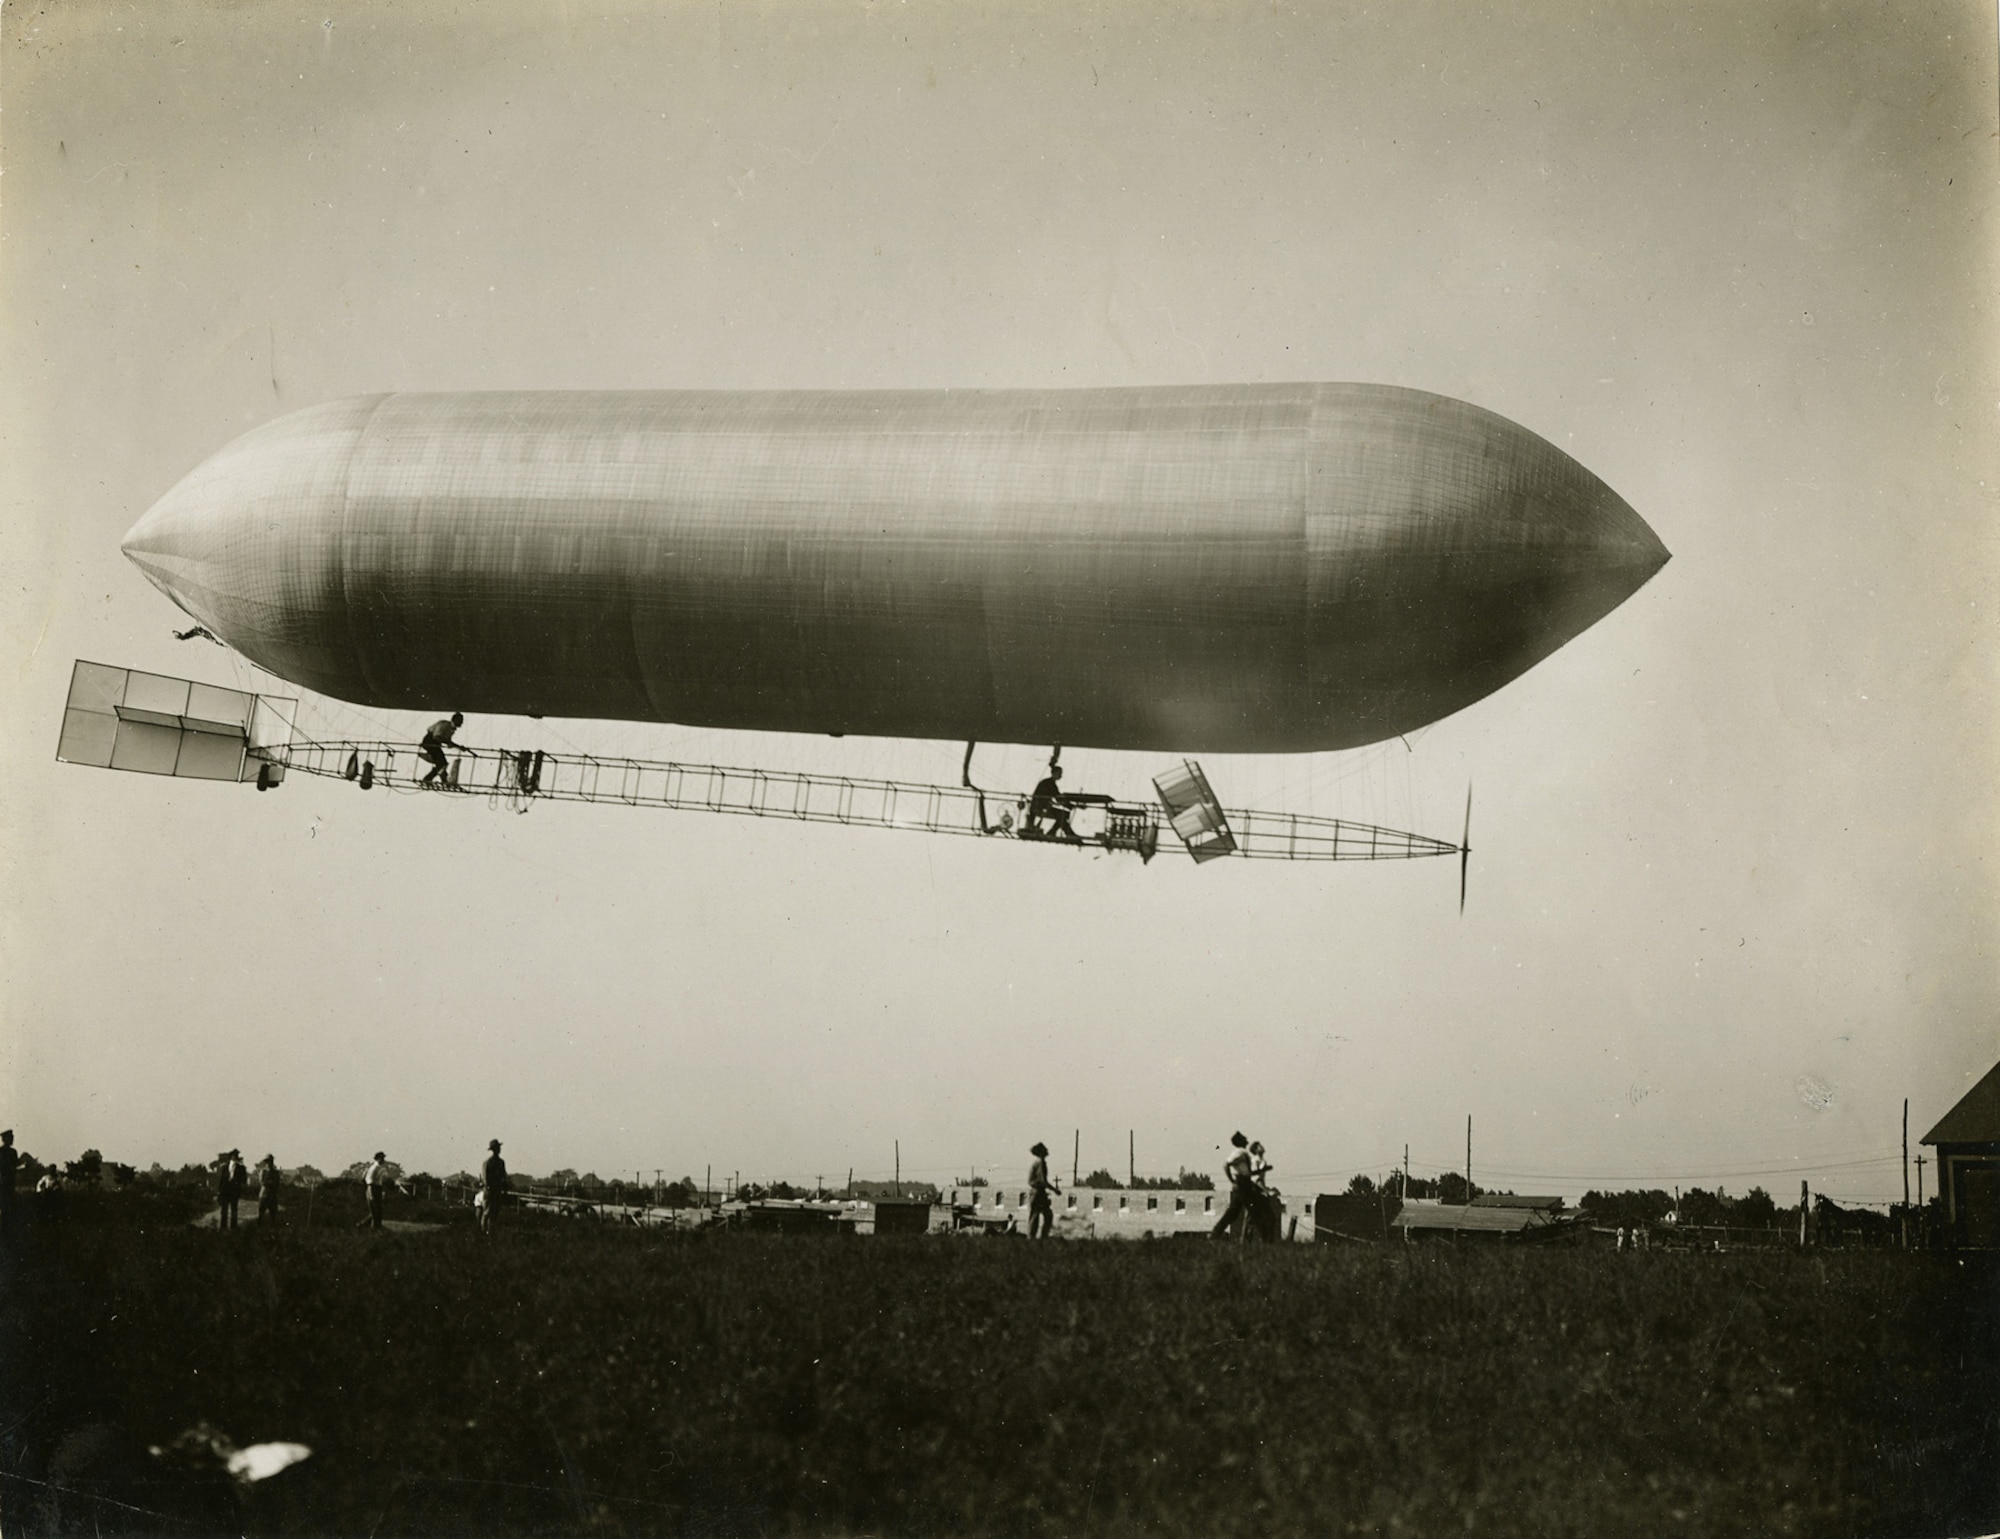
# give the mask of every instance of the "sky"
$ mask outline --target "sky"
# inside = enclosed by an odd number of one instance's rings
[[[1034,1140],[1116,1171],[1214,1170],[1237,1127],[1266,1141],[1288,1192],[1338,1190],[1354,1172],[1462,1170],[1470,1117],[1474,1180],[1517,1192],[1684,1185],[1898,1198],[1903,1100],[1914,1143],[2000,1055],[1996,882],[1996,63],[1992,6],[916,3],[493,6],[103,3],[0,10],[0,580],[0,1116],[35,1155],[178,1165],[229,1147],[336,1170],[381,1147],[411,1169],[468,1170],[497,1136],[516,1169],[775,1177],[1018,1175]],[[185,472],[245,429],[322,400],[392,389],[1135,386],[1291,380],[1381,381],[1472,400],[1562,446],[1640,511],[1675,559],[1627,603],[1510,686],[1410,739],[1345,754],[1204,761],[1224,800],[1456,834],[1472,786],[1470,901],[1460,917],[1455,860],[1327,866],[1123,857],[655,810],[408,798],[295,776],[275,793],[93,770],[52,758],[75,658],[279,690],[228,652],[171,638],[186,619],[119,554],[119,538]],[[960,746],[473,718],[466,741],[955,781]],[[1068,783],[1144,795],[1158,755],[1070,753]],[[418,720],[309,700],[307,720],[338,735],[407,735]],[[1026,785],[1040,749],[981,749],[988,783]]]

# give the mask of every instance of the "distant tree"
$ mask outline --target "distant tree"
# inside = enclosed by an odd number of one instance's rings
[[[1377,1195],[1376,1185],[1372,1178],[1364,1174],[1356,1174],[1351,1178],[1346,1190],[1348,1195],[1363,1197],[1371,1197]]]
[[[1087,1175],[1078,1184],[1085,1188],[1100,1190],[1123,1190],[1123,1185],[1105,1169],[1100,1168]]]
[[[1191,1172],[1182,1168],[1174,1176],[1146,1177],[1136,1177],[1129,1183],[1132,1190],[1213,1190],[1213,1178],[1205,1172]]]
[[[1811,1234],[1814,1243],[1849,1243],[1890,1244],[1898,1232],[1898,1220],[1887,1213],[1863,1207],[1846,1207],[1820,1193],[1813,1197]],[[1796,1225],[1796,1209],[1790,1220]]]
[[[1590,1223],[1605,1227],[1642,1227],[1663,1222],[1673,1206],[1672,1196],[1659,1188],[1641,1191],[1605,1192],[1594,1190],[1587,1192],[1579,1203],[1579,1212]]]
[[[1729,1220],[1728,1209],[1718,1194],[1697,1187],[1687,1189],[1681,1197],[1678,1209],[1678,1222],[1686,1225],[1707,1226],[1725,1226]]]
[[[663,1205],[672,1208],[682,1208],[701,1205],[701,1192],[699,1186],[689,1176],[668,1184],[662,1192],[661,1201]]]
[[[577,1188],[581,1179],[577,1171],[565,1168],[554,1171],[547,1179],[557,1187],[559,1194]]]
[[[283,1180],[289,1184],[312,1187],[322,1183],[326,1178],[322,1172],[310,1164],[303,1164],[290,1171],[281,1173]]]
[[[95,1149],[87,1149],[78,1159],[68,1162],[64,1169],[65,1180],[81,1184],[97,1185],[102,1179],[104,1162],[101,1152]]]
[[[955,1181],[953,1184],[973,1188],[985,1188],[988,1184],[987,1179],[977,1175],[972,1175],[961,1181]]]
[[[1779,1222],[1776,1205],[1771,1195],[1760,1187],[1753,1187],[1746,1195],[1733,1204],[1732,1221],[1741,1227],[1758,1228],[1774,1228]]]
[[[131,1185],[137,1179],[137,1173],[133,1165],[114,1162],[111,1167],[114,1183],[118,1186],[122,1187]]]
[[[1446,1205],[1466,1205],[1472,1198],[1483,1194],[1484,1190],[1475,1183],[1471,1184],[1468,1192],[1468,1184],[1465,1177],[1456,1172],[1445,1172],[1436,1180],[1437,1200]]]

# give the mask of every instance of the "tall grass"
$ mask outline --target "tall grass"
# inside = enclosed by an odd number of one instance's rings
[[[224,1235],[175,1222],[115,1223],[76,1213],[9,1270],[0,1334],[11,1532],[65,1432],[109,1425],[130,1443],[161,1443],[203,1418],[237,1438],[305,1441],[314,1459],[252,1491],[242,1518],[252,1533],[1047,1533],[1944,1534],[2000,1519],[1994,1272],[1946,1257],[1867,1252],[1619,1255],[1611,1252],[810,1239],[640,1232],[519,1216],[489,1245],[458,1217],[436,1232],[368,1234],[336,1199],[313,1222]],[[102,1529],[150,1524],[102,1482],[82,1511]]]

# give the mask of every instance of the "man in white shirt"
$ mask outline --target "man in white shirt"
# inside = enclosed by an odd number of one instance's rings
[[[387,1166],[385,1155],[382,1151],[376,1151],[364,1177],[364,1181],[367,1203],[367,1227],[373,1230],[379,1230],[383,1227],[382,1219],[384,1190],[393,1178]]]
[[[1230,1184],[1230,1198],[1223,1214],[1212,1230],[1212,1238],[1236,1237],[1236,1228],[1240,1221],[1247,1219],[1254,1192],[1252,1159],[1248,1149],[1249,1141],[1244,1133],[1237,1131],[1232,1135],[1233,1155],[1225,1166],[1225,1176]]]

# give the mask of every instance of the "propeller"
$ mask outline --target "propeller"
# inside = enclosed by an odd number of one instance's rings
[[[1468,783],[1463,833],[1459,852],[1461,857],[1461,876],[1460,913],[1462,917],[1465,908],[1470,849],[1469,840],[1469,831],[1472,790],[1470,783]]]

